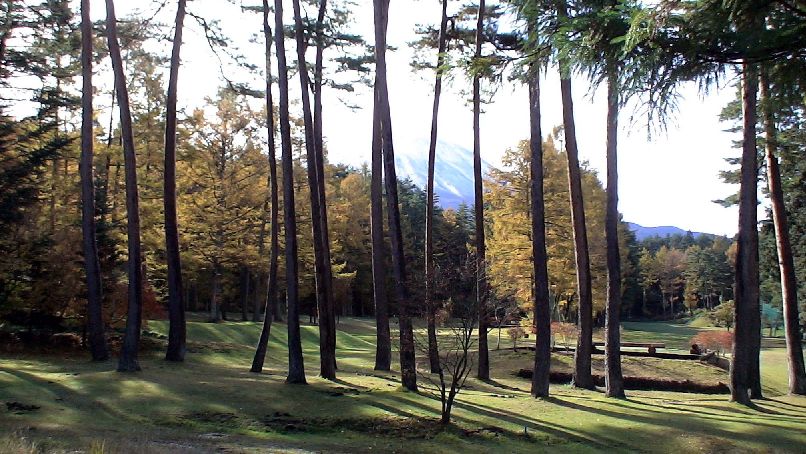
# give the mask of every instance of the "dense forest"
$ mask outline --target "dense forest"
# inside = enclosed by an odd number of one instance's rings
[[[478,340],[474,375],[489,379],[488,332],[517,324],[536,334],[532,395],[547,397],[552,321],[577,325],[573,385],[591,389],[592,330],[605,330],[606,395],[624,397],[619,348],[621,320],[670,320],[702,313],[734,333],[731,373],[732,399],[744,403],[762,396],[758,367],[761,329],[786,330],[791,393],[806,394],[800,327],[806,322],[806,126],[805,89],[806,11],[801,3],[785,1],[730,1],[638,2],[517,0],[462,5],[444,0],[441,20],[418,31],[416,71],[436,75],[427,185],[422,188],[396,173],[389,94],[397,88],[387,80],[386,33],[390,1],[376,0],[374,36],[357,36],[349,27],[351,2],[301,0],[314,18],[300,13],[300,0],[242,4],[243,21],[266,47],[261,65],[242,62],[243,68],[263,75],[266,86],[254,87],[227,80],[204,104],[177,111],[177,98],[183,96],[181,57],[183,20],[202,30],[214,51],[228,53],[226,33],[183,0],[153,4],[151,13],[179,6],[174,24],[160,24],[149,15],[116,18],[113,0],[106,0],[106,21],[90,22],[88,0],[6,1],[0,8],[0,318],[7,335],[32,345],[57,332],[78,332],[94,360],[119,355],[118,371],[139,371],[138,345],[149,320],[170,319],[167,360],[182,361],[185,356],[185,312],[205,313],[210,323],[233,320],[264,322],[252,371],[261,371],[272,321],[283,321],[288,328],[289,382],[304,382],[299,322],[317,323],[320,336],[320,371],[329,380],[337,376],[336,330],[342,316],[372,317],[377,323],[376,369],[390,370],[392,348],[399,351],[402,386],[417,389],[417,356],[428,356],[432,373],[443,372],[436,331],[454,320],[470,320]],[[737,195],[718,202],[740,205],[736,238],[704,234],[637,239],[618,211],[617,144],[619,110],[637,103],[651,125],[662,124],[673,111],[679,85],[693,80],[706,87],[726,78],[740,79],[737,100],[724,108],[723,118],[736,126],[737,157],[726,164],[722,179],[740,186]],[[434,160],[439,160],[437,120],[443,75],[467,86],[473,112],[475,199],[456,208],[443,208],[434,192]],[[357,168],[329,161],[322,123],[332,121],[322,107],[322,91],[351,89],[353,82],[374,86],[373,142],[354,146],[373,150],[371,162]],[[501,165],[483,168],[480,147],[482,104],[507,83],[528,86],[531,134],[505,153]],[[600,175],[579,158],[571,91],[578,75],[607,91],[607,175]],[[560,71],[563,123],[549,132],[540,128],[540,73]],[[766,219],[755,219],[759,190],[769,201]],[[98,67],[115,74],[112,86],[101,86]],[[425,340],[414,337],[421,319],[426,326]]]

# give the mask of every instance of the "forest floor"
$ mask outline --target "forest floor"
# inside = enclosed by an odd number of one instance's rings
[[[137,453],[200,452],[537,452],[806,452],[806,398],[786,396],[786,357],[780,341],[766,339],[762,359],[765,398],[750,408],[728,402],[728,396],[650,391],[629,391],[627,400],[606,399],[601,391],[578,390],[567,385],[552,385],[549,399],[532,399],[528,393],[530,381],[514,376],[516,368],[530,368],[533,353],[524,348],[513,353],[510,341],[502,341],[501,350],[491,350],[492,380],[469,379],[455,406],[453,426],[443,430],[437,423],[440,404],[422,375],[420,393],[406,392],[399,387],[399,373],[374,372],[374,323],[368,319],[342,318],[337,340],[339,364],[338,381],[318,379],[318,331],[316,326],[302,326],[308,386],[284,384],[286,364],[285,324],[274,323],[264,374],[248,372],[260,325],[252,322],[188,323],[189,352],[184,364],[163,362],[160,349],[141,353],[142,372],[124,375],[114,371],[115,362],[91,363],[84,355],[0,353],[0,434],[0,452],[133,452]],[[624,340],[666,342],[670,349],[687,350],[688,339],[699,330],[679,323],[624,323]],[[645,358],[625,358],[625,369],[641,374],[707,376],[719,381],[724,371],[692,367],[689,371],[662,363],[647,363]],[[151,337],[160,337],[167,329],[164,321],[150,321]],[[568,358],[555,354],[556,367],[567,367]]]

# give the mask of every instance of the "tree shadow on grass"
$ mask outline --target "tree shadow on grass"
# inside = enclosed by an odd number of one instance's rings
[[[761,416],[752,412],[744,411],[740,408],[732,408],[705,406],[697,404],[684,407],[676,404],[672,405],[660,405],[641,401],[641,400],[634,399],[626,401],[635,405],[640,405],[647,408],[638,408],[630,406],[616,400],[608,401],[608,404],[630,410],[652,412],[652,413],[669,415],[669,411],[663,411],[658,409],[672,410],[676,412],[694,415],[704,419],[731,423],[742,422],[742,420],[735,412],[749,416]],[[806,421],[803,417],[787,414],[769,411],[760,411],[761,413],[772,414],[782,417],[774,418],[779,421],[790,422],[797,422]],[[755,422],[752,424],[777,429],[781,426],[760,422]],[[726,413],[719,413],[700,409],[697,407],[705,407],[709,409],[718,410],[722,409]]]
[[[484,415],[486,417],[506,422],[521,427],[531,429],[557,439],[565,441],[593,447],[597,449],[603,450],[617,446],[624,446],[623,444],[614,440],[608,439],[608,443],[604,443],[597,437],[588,436],[568,430],[557,425],[542,421],[509,411],[498,408],[493,408],[482,404],[463,402],[457,402],[455,406],[471,413]]]
[[[484,383],[493,387],[494,388],[498,388],[510,391],[522,393],[528,393],[528,391],[520,388],[507,385],[496,380],[492,378],[488,379],[479,379],[478,382]]]
[[[732,431],[723,429],[704,418],[679,417],[670,413],[656,410],[647,411],[630,408],[634,411],[637,410],[651,415],[640,415],[583,405],[554,397],[546,398],[546,400],[567,408],[611,418],[628,420],[643,425],[653,425],[659,427],[671,427],[686,433],[697,433],[704,436],[718,436],[728,440],[737,440],[745,442],[759,442],[758,436],[746,430],[742,431]],[[790,435],[783,432],[787,429],[777,426],[770,426],[755,421],[749,422],[740,418],[727,418],[723,421],[741,424],[749,424],[753,426],[768,426],[776,429],[775,435],[776,439],[797,447],[803,441],[794,438]],[[618,407],[626,407],[617,402],[608,400],[607,404]]]

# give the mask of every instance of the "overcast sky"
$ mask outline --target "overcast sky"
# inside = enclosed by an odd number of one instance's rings
[[[718,115],[721,109],[734,96],[734,88],[716,89],[703,98],[693,85],[681,89],[683,96],[679,111],[666,132],[648,139],[645,123],[629,123],[630,111],[625,111],[620,119],[619,143],[620,209],[626,220],[646,226],[672,225],[695,231],[733,235],[737,228],[737,209],[723,208],[711,202],[736,191],[736,187],[720,182],[718,172],[727,168],[723,158],[738,155],[732,144],[738,135],[724,132],[730,125],[719,122]],[[414,39],[415,24],[438,22],[440,13],[438,0],[392,0],[390,9],[389,44],[399,49],[389,56],[390,99],[396,147],[407,153],[428,152],[409,148],[429,135],[433,85],[433,73],[412,73],[409,65],[412,55],[406,43]],[[360,88],[350,95],[325,91],[324,131],[331,161],[360,165],[370,159],[372,97],[370,88]],[[518,84],[507,82],[495,97],[495,102],[485,106],[481,121],[482,157],[493,165],[499,164],[503,152],[528,136],[528,106],[526,89]],[[202,104],[204,96],[212,96],[221,84],[218,61],[211,53],[198,27],[188,18],[182,54],[183,65],[180,71],[180,107],[195,107]],[[603,92],[591,93],[584,79],[574,78],[574,96],[577,131],[581,158],[590,162],[604,181],[606,108]],[[246,13],[222,0],[196,0],[188,3],[191,9],[219,19],[224,30],[251,62],[262,68],[262,42],[249,42],[261,29],[261,15]],[[440,111],[439,136],[443,141],[472,149],[472,112],[459,90],[468,90],[466,78],[457,77],[444,89]],[[544,134],[561,123],[559,80],[555,70],[551,68],[543,77],[541,102]],[[353,8],[354,16],[353,30],[372,40],[372,1],[359,0]],[[122,17],[133,9],[149,10],[151,0],[118,0],[118,16]],[[93,17],[101,19],[105,13],[102,0],[93,0]],[[165,22],[172,22],[176,7],[171,4],[158,17]],[[234,79],[259,81],[260,74],[230,74]],[[349,103],[363,108],[350,110],[339,99],[349,95]],[[286,49],[290,61],[294,56],[294,45],[289,42]],[[286,14],[291,14],[291,2],[286,1]],[[298,80],[289,84],[298,90]]]

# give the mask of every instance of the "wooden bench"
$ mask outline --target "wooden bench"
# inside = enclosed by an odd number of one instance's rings
[[[653,343],[631,342],[621,342],[620,345],[621,347],[642,348],[647,348],[648,353],[652,354],[656,353],[657,349],[664,349],[666,348],[664,343]],[[605,345],[604,342],[594,342],[594,346],[599,347]]]

